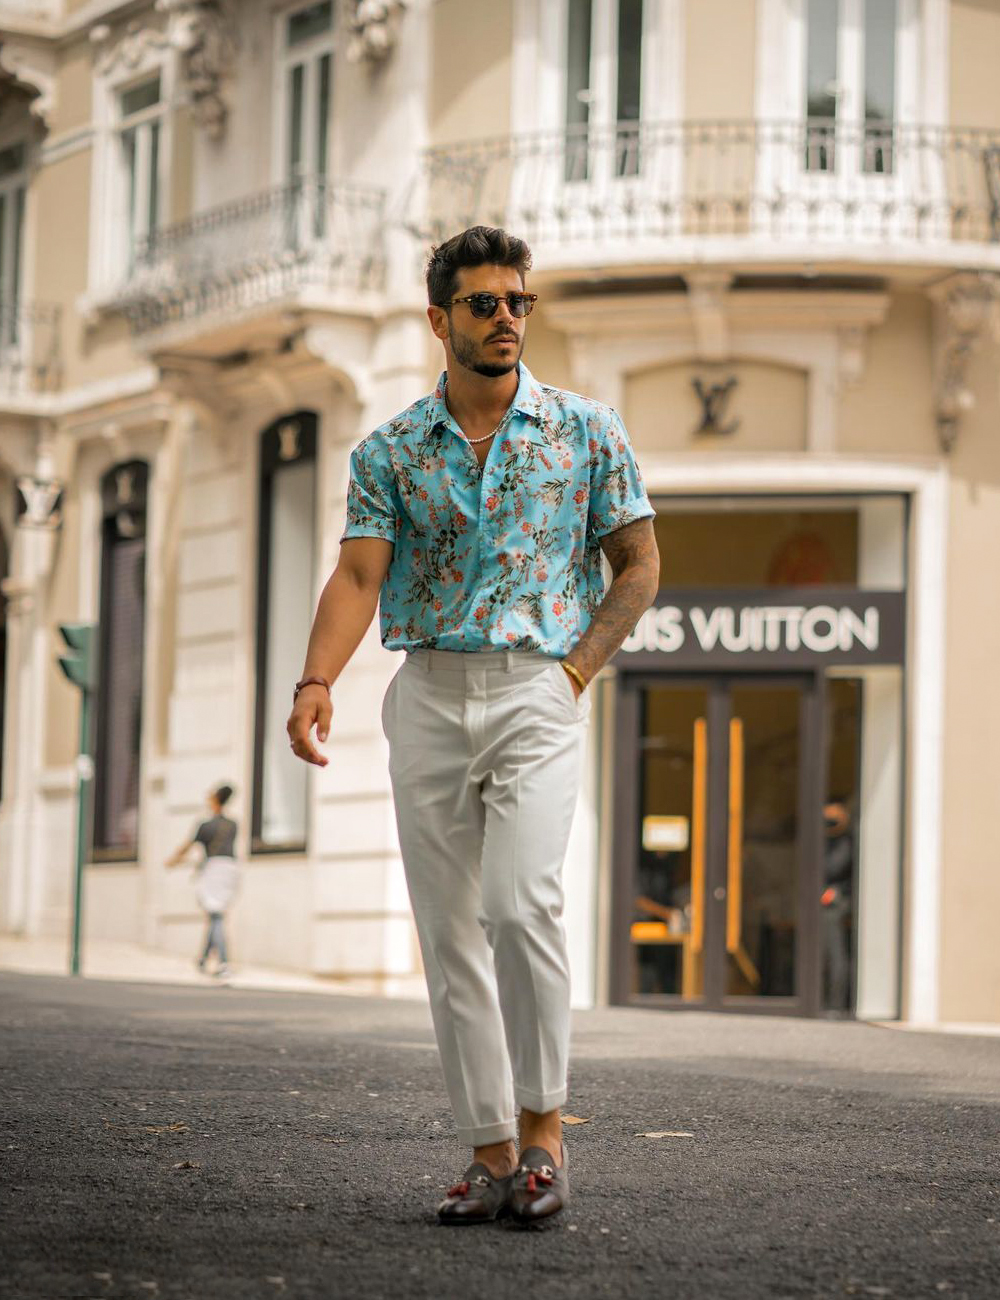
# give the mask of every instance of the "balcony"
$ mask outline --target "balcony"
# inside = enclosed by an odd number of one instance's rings
[[[220,347],[234,327],[287,308],[335,309],[347,303],[356,309],[360,298],[381,288],[384,275],[383,192],[312,177],[202,212],[189,220],[157,230],[135,249],[131,273],[113,305],[126,314],[135,333],[173,342],[216,337]]]
[[[659,265],[672,268],[707,260],[793,265],[797,263],[877,263],[1000,266],[1000,132],[887,125],[848,129],[824,119],[793,122],[726,122],[640,123],[502,138],[429,150],[412,210],[426,213],[426,221],[411,227],[421,238],[438,239],[475,222],[503,225],[532,243],[537,271]]]
[[[29,407],[35,395],[51,392],[58,388],[61,381],[60,350],[60,310],[57,306],[12,300],[0,300],[0,408],[18,408],[26,399]]]

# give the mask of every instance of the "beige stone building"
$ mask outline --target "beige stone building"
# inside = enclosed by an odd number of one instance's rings
[[[330,767],[311,773],[291,759],[282,730],[315,599],[337,556],[350,448],[428,388],[440,363],[425,326],[420,261],[434,238],[480,220],[505,225],[532,243],[538,296],[526,358],[536,376],[616,405],[630,429],[657,516],[663,570],[660,597],[597,684],[588,765],[565,876],[575,1000],[949,1022],[1000,1022],[1000,885],[994,803],[1000,778],[1000,325],[1000,4],[995,0],[26,0],[0,4],[0,657],[3,768],[0,792],[0,932],[63,935],[70,925],[79,694],[57,672],[59,622],[96,622],[101,656],[84,933],[193,955],[202,930],[189,879],[162,862],[192,830],[213,781],[235,784],[244,883],[232,920],[235,959],[322,974],[393,979],[419,969],[395,835],[378,706],[395,662],[372,633],[337,687]]]

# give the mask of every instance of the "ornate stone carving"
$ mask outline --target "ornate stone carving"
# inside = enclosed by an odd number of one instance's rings
[[[32,38],[5,38],[0,46],[0,77],[6,77],[32,94],[29,103],[30,112],[46,128],[53,108],[56,86],[55,51],[48,45]]]
[[[95,53],[96,70],[103,76],[116,73],[120,71],[126,74],[135,70],[148,60],[162,52],[168,45],[166,34],[160,30],[141,26],[136,20],[129,23],[124,32],[117,41],[112,39],[112,28],[106,23],[97,24],[90,30],[90,40]]]
[[[15,485],[17,494],[16,513],[18,526],[45,529],[54,529],[60,527],[63,486],[58,480],[38,478],[30,475],[17,477]]]
[[[932,288],[930,294],[936,305],[935,338],[937,357],[935,416],[941,445],[945,452],[951,451],[957,439],[961,417],[975,406],[975,396],[965,383],[968,364],[986,329],[990,324],[1000,338],[1000,275],[988,273],[958,273]]]
[[[212,139],[223,133],[228,111],[223,94],[223,83],[233,61],[237,42],[232,0],[156,0],[155,9],[166,16],[165,30],[142,25],[135,21],[129,24],[120,38],[113,41],[111,28],[105,23],[91,29],[90,37],[97,53],[97,69],[102,75],[131,70],[166,50],[176,51],[180,57],[182,78],[189,91],[194,119]]]
[[[388,57],[398,38],[398,30],[403,13],[409,6],[410,0],[353,0],[353,13],[349,20],[350,34],[347,49],[347,58],[353,62],[367,61],[371,63],[380,63]]]
[[[232,0],[156,0],[156,9],[168,15],[168,38],[172,46],[181,54],[185,79],[190,93],[195,120],[212,139],[219,138],[224,130],[228,109],[222,93],[222,85],[235,57],[237,36]]]

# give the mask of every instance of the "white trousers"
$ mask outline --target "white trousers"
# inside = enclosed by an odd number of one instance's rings
[[[422,650],[410,654],[388,688],[382,710],[401,851],[424,963],[434,1025],[447,1088],[462,1143],[476,1146],[516,1137],[515,1104],[542,1113],[562,1105],[566,1096],[569,1032],[569,972],[563,924],[562,866],[579,788],[589,701],[587,691],[578,701],[567,674],[550,656],[519,651],[468,653]]]

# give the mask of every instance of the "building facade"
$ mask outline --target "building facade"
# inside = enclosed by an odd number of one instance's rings
[[[77,779],[78,695],[57,673],[58,623],[99,624],[94,813],[85,878],[85,935],[194,953],[202,927],[188,879],[162,862],[192,831],[212,783],[235,784],[244,883],[232,920],[236,960],[387,983],[420,969],[396,841],[379,708],[395,663],[372,630],[335,689],[330,767],[312,772],[290,757],[283,729],[315,602],[337,558],[351,449],[369,430],[430,388],[441,362],[425,324],[421,263],[431,242],[478,220],[507,226],[532,244],[537,294],[525,359],[538,377],[615,405],[628,425],[657,514],[661,595],[596,684],[587,771],[565,872],[575,1000],[944,1022],[1000,1022],[1000,953],[991,931],[1000,900],[991,803],[1000,772],[1000,586],[992,575],[1000,518],[1000,3],[972,0],[53,0],[0,4],[0,700],[0,931],[25,935],[64,934],[69,925]]]

